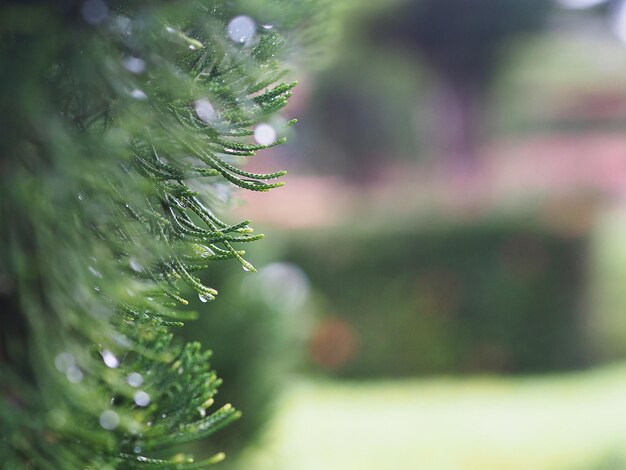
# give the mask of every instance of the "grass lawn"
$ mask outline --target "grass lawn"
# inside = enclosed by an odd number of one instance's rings
[[[626,366],[620,365],[582,373],[522,378],[454,378],[355,383],[319,382],[300,382],[292,387],[281,402],[277,416],[260,447],[251,451],[243,468],[282,470],[384,470],[388,469],[539,470],[543,469],[592,470],[626,469]]]

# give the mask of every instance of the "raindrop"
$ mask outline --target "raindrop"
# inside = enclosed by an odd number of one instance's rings
[[[127,57],[123,59],[123,65],[126,69],[132,73],[138,74],[142,73],[145,69],[145,61],[139,58],[130,56],[132,57]]]
[[[263,24],[262,27],[267,30],[273,29],[274,25],[270,24]]]
[[[255,128],[254,133],[254,137],[257,142],[262,145],[269,145],[273,144],[276,140],[277,135],[274,128],[268,124],[260,124]]]
[[[113,336],[113,340],[119,345],[125,348],[129,348],[132,346],[132,342],[126,337],[122,335],[117,334]]]
[[[231,194],[231,188],[229,185],[221,183],[215,183],[213,187],[215,191],[215,196],[220,200],[225,203],[228,201]]]
[[[147,406],[150,402],[151,400],[149,394],[144,391],[137,391],[134,395],[134,400],[137,405],[143,407]]]
[[[135,435],[140,433],[141,431],[141,427],[140,423],[136,421],[133,421],[128,424],[128,428],[130,432],[130,433]]]
[[[77,366],[73,365],[68,368],[66,372],[66,379],[72,383],[77,383],[81,382],[84,376],[82,372]]]
[[[128,375],[127,381],[130,386],[134,387],[138,387],[142,385],[144,380],[143,379],[142,375],[136,372],[133,372]]]
[[[556,0],[560,5],[566,8],[575,9],[584,9],[593,7],[602,3],[604,3],[608,0]]]
[[[101,278],[103,277],[102,274],[93,267],[92,266],[88,266],[88,269],[90,273],[96,277]]]
[[[613,31],[622,43],[626,44],[626,2],[623,1],[615,8],[612,19],[612,27]]]
[[[207,303],[209,299],[208,295],[200,294],[198,296],[200,301],[203,303]]]
[[[167,417],[167,416],[164,412],[161,416],[162,419],[163,417],[163,419]]]
[[[227,28],[228,34],[231,40],[237,43],[243,44],[252,40],[256,32],[256,22],[249,16],[242,15],[234,18],[230,21]]]
[[[189,47],[189,49],[194,50],[196,50],[196,46],[192,44],[190,44]]]
[[[147,96],[143,90],[136,88],[130,92],[130,96],[135,99],[139,100],[143,100],[147,99]]]
[[[78,193],[77,196],[78,200],[82,201],[83,199],[84,201],[84,197],[82,193]]]
[[[55,358],[55,367],[61,372],[65,372],[71,367],[75,366],[76,362],[74,356],[70,353],[65,351],[58,354]]]
[[[142,450],[142,448],[138,446],[135,446],[133,449],[134,453],[140,453]]]
[[[100,0],[87,0],[82,4],[81,11],[84,20],[93,25],[97,25],[103,23],[107,19],[108,15],[108,7],[104,1]]]
[[[130,35],[132,30],[132,22],[130,18],[126,16],[122,15],[121,15],[116,18],[115,23],[116,29],[120,32],[127,35]]]
[[[138,273],[142,272],[145,270],[143,266],[134,258],[130,258],[129,261],[129,265],[133,271],[137,272]]]
[[[120,419],[117,413],[111,410],[106,410],[102,412],[99,418],[99,422],[102,427],[107,430],[113,430],[117,428],[120,422]]]
[[[201,256],[206,257],[212,256],[216,254],[215,253],[210,247],[206,246],[202,246],[203,251]]]
[[[200,407],[199,406],[198,410],[201,417],[204,418],[206,415],[206,410],[204,408]]]
[[[266,266],[260,271],[258,280],[260,281],[259,286],[261,290],[261,296],[268,305],[273,305],[279,307],[287,312],[296,311],[301,307],[308,297],[310,290],[310,281],[304,272],[296,265],[289,263],[273,263]]]
[[[200,119],[206,123],[213,121],[216,117],[216,112],[210,101],[205,98],[202,98],[195,101],[194,105],[196,113]]]
[[[117,357],[110,351],[106,349],[102,351],[101,355],[103,360],[107,367],[112,368],[117,368],[119,365],[119,361]]]
[[[249,266],[248,266],[244,264],[243,266],[242,264],[242,269],[247,272],[251,272],[252,271]]]

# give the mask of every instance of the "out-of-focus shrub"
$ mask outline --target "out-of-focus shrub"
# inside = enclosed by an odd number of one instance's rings
[[[589,315],[586,319],[586,327],[590,351],[594,359],[604,361],[624,358],[626,354],[626,249],[623,238],[626,234],[626,215],[622,209],[618,210],[607,211],[597,218],[596,225],[591,237],[590,296],[590,303],[592,307]]]
[[[206,280],[223,291],[206,312],[200,298],[190,303],[190,307],[199,313],[199,319],[183,329],[182,334],[187,338],[201,341],[204,346],[213,351],[212,364],[219,372],[224,382],[216,399],[217,405],[224,405],[226,399],[243,412],[242,417],[236,424],[216,435],[213,445],[228,452],[229,458],[224,464],[227,468],[236,467],[238,456],[245,446],[253,442],[272,413],[276,398],[288,379],[290,371],[303,357],[305,334],[309,322],[306,307],[309,294],[309,280],[298,267],[288,263],[277,262],[260,266],[258,273],[243,273],[236,264],[229,269],[213,270],[205,274]],[[209,455],[213,449],[205,449]]]
[[[309,344],[311,360],[340,376],[404,376],[416,374],[468,371],[492,371],[521,372],[573,368],[585,364],[581,314],[586,243],[583,238],[560,235],[522,220],[501,220],[388,229],[359,234],[345,230],[293,239],[290,244],[290,259],[303,268],[323,301],[321,321]]]

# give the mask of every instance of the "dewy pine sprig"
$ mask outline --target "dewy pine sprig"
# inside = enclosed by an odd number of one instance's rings
[[[278,126],[273,118],[285,105],[295,83],[282,83],[287,55],[301,45],[324,10],[318,1],[187,0],[175,1],[36,0],[28,2],[4,2],[0,7],[0,80],[3,112],[0,116],[0,422],[0,461],[5,469],[203,468],[224,459],[222,452],[200,462],[175,450],[177,445],[208,437],[240,416],[230,404],[215,410],[211,408],[220,380],[208,365],[209,353],[195,343],[179,344],[169,331],[194,315],[179,307],[188,303],[180,286],[185,285],[203,301],[213,300],[218,293],[193,274],[215,262],[232,259],[248,271],[254,271],[241,246],[263,237],[254,233],[248,221],[229,222],[216,215],[225,185],[263,192],[281,186],[282,171],[262,175],[242,170],[238,165],[248,157],[284,141],[283,132],[293,121]]]

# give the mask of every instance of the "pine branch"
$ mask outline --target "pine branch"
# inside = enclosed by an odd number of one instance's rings
[[[0,69],[0,82],[10,86],[0,127],[7,132],[0,144],[0,307],[7,307],[1,319],[0,348],[0,460],[10,468],[204,468],[225,458],[221,453],[197,463],[189,457],[156,458],[153,452],[207,437],[240,416],[230,405],[207,414],[221,381],[209,366],[209,354],[196,343],[178,345],[170,330],[196,315],[180,308],[189,289],[205,301],[215,299],[218,290],[203,284],[194,273],[222,260],[235,260],[247,271],[255,271],[238,244],[260,240],[246,221],[230,223],[217,218],[216,193],[223,184],[261,192],[282,186],[283,170],[265,174],[247,172],[231,162],[238,157],[248,157],[284,142],[280,135],[271,142],[254,142],[255,128],[284,107],[295,83],[278,83],[285,73],[284,57],[315,2],[282,2],[290,16],[270,31],[255,24],[245,41],[229,30],[229,23],[240,14],[237,2],[218,0],[103,2],[96,0],[57,4],[44,1],[0,5],[0,16],[17,20],[0,25],[0,60],[9,66]],[[261,1],[254,13],[277,21],[283,14]],[[203,180],[204,191],[194,191],[198,179]]]

